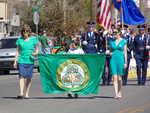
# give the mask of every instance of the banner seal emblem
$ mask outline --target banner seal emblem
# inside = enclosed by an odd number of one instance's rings
[[[89,79],[89,71],[87,65],[83,62],[79,60],[74,59],[71,59],[67,60],[58,66],[57,70],[56,74],[57,72],[57,83],[60,88],[67,91],[79,91],[86,87],[88,85]]]

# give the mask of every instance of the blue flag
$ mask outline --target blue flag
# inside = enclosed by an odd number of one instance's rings
[[[113,0],[114,6],[116,8],[119,10],[120,10],[121,4],[121,2],[117,2],[117,0]]]
[[[121,13],[121,7],[122,9],[123,14],[120,14],[121,16],[121,21],[125,22],[124,23],[124,24],[135,25],[143,24],[148,20],[145,18],[144,17],[140,11],[140,9],[138,8],[133,0],[122,0],[122,2],[117,2],[117,0],[113,0],[115,8],[117,8],[120,12]]]

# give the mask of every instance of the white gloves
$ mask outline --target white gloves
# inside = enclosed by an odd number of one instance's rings
[[[150,46],[146,46],[146,49],[149,50],[150,48]]]
[[[110,54],[110,50],[106,50],[105,54],[109,55]]]
[[[83,45],[87,45],[89,43],[87,41],[83,41],[82,43]]]

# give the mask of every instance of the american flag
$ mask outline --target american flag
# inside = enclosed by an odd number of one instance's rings
[[[97,22],[104,27],[107,31],[111,31],[111,10],[110,1],[108,0],[97,0]]]

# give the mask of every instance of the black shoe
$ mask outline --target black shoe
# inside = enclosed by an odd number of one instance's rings
[[[24,99],[24,96],[17,96],[17,99]]]
[[[107,84],[104,82],[100,85],[105,86]]]
[[[31,99],[28,97],[24,97],[24,99]]]
[[[78,98],[78,94],[74,94],[74,97],[77,98]]]
[[[123,86],[126,86],[127,84],[128,83],[123,83]]]
[[[138,82],[138,85],[141,85],[141,82]]]
[[[145,82],[141,82],[141,85],[145,86]]]
[[[108,86],[111,84],[108,82],[107,85]]]
[[[67,96],[68,94],[68,98],[72,98],[72,94],[68,93]]]

